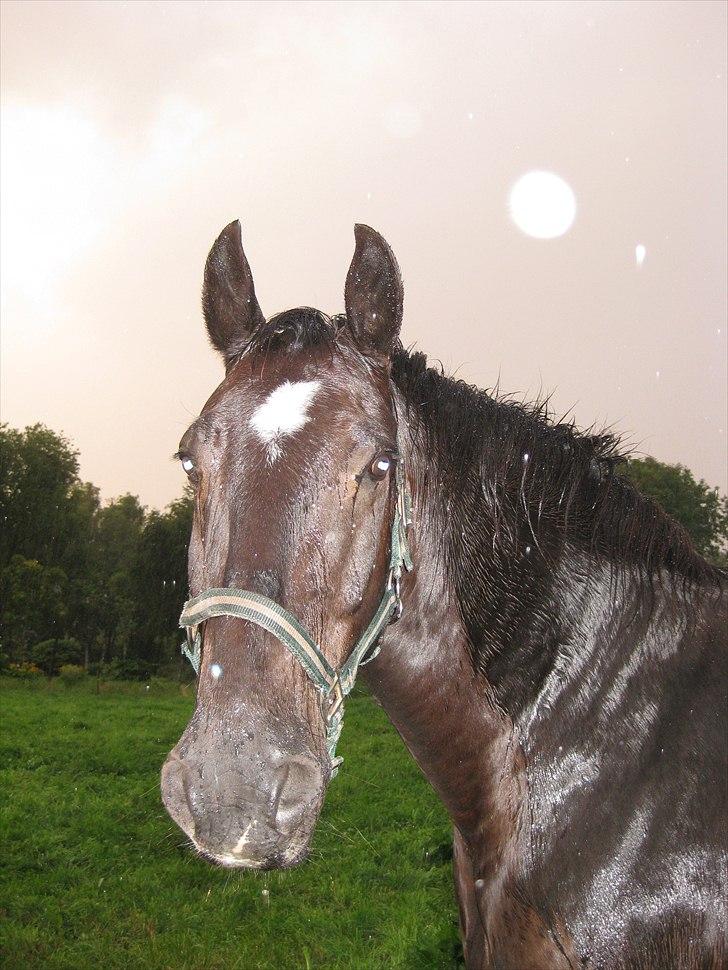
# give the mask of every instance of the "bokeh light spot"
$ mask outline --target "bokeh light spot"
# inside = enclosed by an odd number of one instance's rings
[[[552,172],[542,171],[532,171],[522,176],[512,187],[509,198],[509,206],[511,217],[518,228],[527,235],[539,239],[551,239],[564,235],[572,226],[576,213],[576,199],[572,189],[562,178]]]

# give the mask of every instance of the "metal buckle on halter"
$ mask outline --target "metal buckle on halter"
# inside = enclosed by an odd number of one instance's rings
[[[399,576],[395,575],[394,569],[390,569],[387,582],[387,586],[395,592],[396,604],[395,609],[390,619],[390,624],[396,623],[401,618],[403,611],[403,606],[401,598],[401,580]]]
[[[322,698],[322,713],[327,726],[342,706],[344,700],[344,696],[340,678],[337,671],[335,680],[328,692]]]
[[[199,674],[199,669],[201,658],[201,637],[199,632],[199,628],[196,624],[194,627],[186,627],[185,634],[185,641],[181,646],[181,652],[190,662],[196,674]]]

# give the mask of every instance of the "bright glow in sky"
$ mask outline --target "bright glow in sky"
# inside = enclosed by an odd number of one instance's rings
[[[11,102],[3,107],[0,174],[1,241],[0,245],[2,300],[4,309],[12,292],[32,310],[30,333],[24,321],[24,336],[42,335],[56,316],[56,288],[63,276],[100,232],[103,197],[108,188],[107,176],[112,151],[92,120],[74,107]],[[2,322],[11,328],[21,322],[11,314]]]
[[[510,212],[514,222],[525,234],[538,239],[551,239],[564,235],[572,226],[576,213],[576,200],[573,190],[562,178],[552,172],[540,171],[532,171],[522,176],[512,188],[509,199]]]

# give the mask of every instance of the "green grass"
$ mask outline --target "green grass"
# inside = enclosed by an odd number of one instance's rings
[[[172,686],[114,685],[96,694],[91,683],[75,687],[0,678],[3,735],[0,744],[2,823],[1,935],[4,968],[169,968],[173,970],[252,970],[256,968],[453,968],[460,965],[450,859],[451,832],[445,813],[383,714],[367,696],[357,693],[349,700],[340,750],[346,761],[330,788],[308,863],[286,872],[242,873],[216,869],[195,857],[161,805],[158,782],[160,765],[182,731],[193,707],[193,695]]]

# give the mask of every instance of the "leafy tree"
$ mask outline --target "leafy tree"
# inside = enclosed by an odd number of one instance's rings
[[[126,494],[110,502],[96,512],[91,557],[91,570],[87,585],[87,601],[90,605],[96,628],[101,639],[99,659],[103,662],[113,655],[126,659],[135,620],[135,602],[134,573],[139,553],[139,545],[146,512],[136,496]],[[88,667],[88,652],[85,661]]]
[[[80,482],[77,452],[65,438],[39,423],[20,431],[0,424],[0,575],[4,593],[0,610],[0,626],[6,651],[11,655],[24,653],[32,640],[58,637],[82,627],[85,605],[85,584],[89,571],[89,558],[95,515],[99,506],[98,490],[92,485]],[[62,589],[62,599],[55,593]]]
[[[90,483],[78,483],[71,489],[66,510],[64,551],[60,558],[69,580],[68,589],[68,630],[86,644],[86,664],[88,664],[88,649],[95,640],[97,633],[97,619],[90,591],[95,574],[93,553],[95,546],[96,520],[100,506],[98,489]]]
[[[710,560],[719,564],[728,565],[728,496],[721,496],[718,489],[709,487],[703,479],[697,481],[690,470],[679,464],[673,465],[662,463],[651,457],[632,459],[621,470],[640,491],[656,500],[666,512],[682,524],[691,536],[698,551]]]
[[[192,524],[193,498],[189,488],[182,498],[170,504],[164,513],[153,511],[148,515],[140,538],[139,551],[134,573],[134,590],[137,613],[135,632],[135,654],[156,670],[161,666],[176,665],[181,637],[178,622],[187,591],[187,550]]]
[[[165,511],[147,514],[136,496],[124,495],[101,507],[97,488],[79,479],[78,453],[64,437],[39,424],[20,431],[0,424],[0,627],[4,651],[10,661],[26,660],[34,650],[44,670],[55,670],[61,662],[78,660],[76,642],[81,642],[86,670],[92,661],[113,662],[120,671],[152,670],[176,657],[178,640],[177,622],[186,590],[186,549],[191,527],[191,497],[189,493]]]
[[[30,645],[40,640],[62,637],[65,630],[68,610],[67,605],[68,580],[64,571],[58,567],[44,565],[35,560],[27,559],[20,555],[14,555],[6,566],[0,570],[0,600],[2,604],[0,618],[3,635],[3,647],[12,661],[27,660]]]
[[[133,568],[137,557],[139,537],[145,521],[145,510],[136,496],[126,494],[111,501],[98,512],[96,518],[96,541],[98,548],[95,560],[95,566],[103,571],[106,576],[118,571],[130,572]]]
[[[77,452],[64,438],[39,423],[20,432],[5,425],[0,425],[0,520],[4,524],[0,541],[0,565],[7,565],[12,555],[18,554],[38,562],[59,564],[71,554],[69,547],[73,531],[73,516],[69,515],[72,506],[79,507],[88,496],[77,493],[80,484]]]

